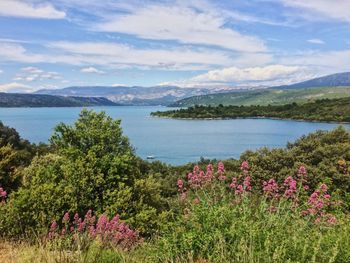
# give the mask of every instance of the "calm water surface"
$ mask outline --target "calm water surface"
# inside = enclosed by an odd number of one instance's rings
[[[249,149],[253,150],[265,146],[272,148],[285,146],[288,141],[292,141],[303,135],[319,129],[328,130],[338,126],[335,124],[259,119],[215,120],[179,120],[155,118],[149,116],[152,111],[168,109],[164,107],[154,107],[124,106],[122,107],[92,107],[92,109],[99,111],[103,110],[113,118],[121,119],[124,132],[130,139],[138,155],[144,158],[149,155],[153,155],[159,160],[172,164],[182,164],[191,161],[198,161],[200,157],[221,159],[236,158],[244,151]],[[7,125],[16,128],[22,137],[33,142],[47,142],[51,135],[54,127],[60,122],[73,123],[78,116],[81,108],[0,108],[0,121]]]

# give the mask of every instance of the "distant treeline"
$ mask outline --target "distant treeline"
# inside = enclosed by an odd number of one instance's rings
[[[159,111],[151,113],[152,116],[175,118],[194,119],[224,119],[247,118],[275,118],[300,120],[321,121],[350,122],[350,98],[342,98],[340,99],[325,99],[303,104],[294,103],[282,105],[273,105],[261,106],[257,105],[249,106],[225,106],[221,105],[213,107],[214,106],[196,106],[185,109],[172,110],[163,112]]]
[[[52,95],[30,94],[1,93],[0,94],[0,107],[73,107],[96,106],[114,106],[119,105],[111,101],[106,98],[98,97],[69,97]]]

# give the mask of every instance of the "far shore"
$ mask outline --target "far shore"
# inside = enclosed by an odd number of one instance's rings
[[[171,117],[161,116],[151,115],[151,117],[168,119],[185,120],[226,120],[245,119],[261,119],[280,120],[292,121],[305,122],[320,123],[339,124],[350,124],[350,122],[326,121],[318,120],[316,120],[298,119],[288,118],[268,117],[241,117],[231,118],[227,117],[225,118],[221,117],[215,118],[187,118]]]

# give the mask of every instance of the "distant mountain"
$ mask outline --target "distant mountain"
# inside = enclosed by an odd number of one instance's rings
[[[46,89],[36,91],[35,94],[42,94],[66,96],[96,97],[104,97],[116,103],[119,103],[125,105],[168,105],[173,103],[178,100],[188,97],[216,93],[234,89],[234,87],[206,88],[182,88],[174,86],[162,86],[146,87],[132,86],[134,87],[118,86],[114,87],[110,86],[75,86],[61,89],[50,90]]]
[[[238,106],[242,105],[246,106],[253,105],[278,105],[287,104],[293,102],[305,103],[320,99],[331,98],[329,99],[337,98],[350,97],[350,87],[331,87],[329,88],[286,89],[266,89],[250,91],[232,92],[214,94],[190,97],[178,101],[170,105],[174,107],[188,107],[196,105],[209,105],[216,106],[220,104],[225,105],[234,105]]]
[[[6,93],[0,93],[0,107],[71,107],[94,106],[117,106],[118,104],[111,101],[106,98],[100,97],[95,97],[91,98],[87,97],[67,97],[52,95],[30,94]]]
[[[325,87],[333,87],[350,86],[350,72],[345,72],[343,73],[339,73],[316,78],[301,82],[289,85],[274,87],[276,89],[295,89],[304,88]]]

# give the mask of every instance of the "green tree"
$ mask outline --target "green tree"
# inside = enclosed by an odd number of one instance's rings
[[[19,232],[27,231],[31,226],[37,229],[42,226],[47,227],[52,220],[61,218],[65,212],[84,214],[91,208],[96,214],[106,213],[111,216],[117,213],[124,219],[128,221],[144,233],[148,233],[156,230],[157,217],[165,204],[160,194],[160,184],[157,176],[140,173],[140,166],[141,160],[136,157],[127,137],[124,136],[120,125],[120,120],[114,120],[103,112],[99,113],[83,110],[74,125],[58,124],[50,141],[54,153],[35,158],[32,163],[24,172],[24,185],[19,191],[10,196],[10,201],[7,206],[8,212],[22,224],[20,228],[15,229]]]
[[[4,188],[9,192],[18,188],[21,184],[21,172],[23,168],[29,165],[32,159],[38,151],[45,151],[45,146],[43,145],[38,146],[31,144],[26,140],[23,140],[15,129],[5,126],[0,120],[0,185]]]

